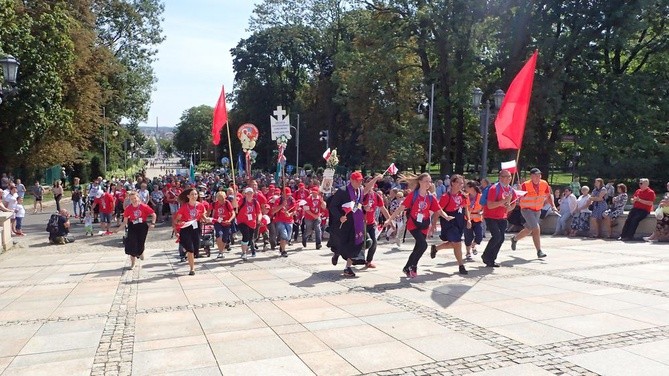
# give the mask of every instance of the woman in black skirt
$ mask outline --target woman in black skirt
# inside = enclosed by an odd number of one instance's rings
[[[149,228],[155,227],[156,217],[155,211],[147,205],[142,203],[137,193],[133,191],[127,194],[131,204],[125,208],[123,215],[123,222],[116,231],[117,232],[123,229],[127,226],[128,230],[125,246],[125,253],[131,257],[131,269],[135,267],[135,262],[137,258],[144,260],[143,254],[147,235]]]
[[[179,194],[178,200],[181,204],[173,219],[173,225],[175,229],[179,234],[179,242],[186,253],[190,269],[189,275],[195,275],[194,266],[194,253],[199,249],[200,239],[200,228],[201,222],[211,223],[205,212],[205,208],[203,204],[197,201],[199,196],[198,192],[193,188],[187,188]]]

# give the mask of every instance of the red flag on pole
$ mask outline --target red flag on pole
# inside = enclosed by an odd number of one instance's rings
[[[509,87],[495,121],[496,132],[499,146],[499,149],[514,149],[518,150],[521,148],[531,96],[538,50],[534,53],[514,79]]]
[[[221,131],[227,122],[227,112],[225,96],[224,87],[222,87],[221,92],[213,113],[212,134],[213,144],[216,145],[220,144],[221,134],[220,136]]]

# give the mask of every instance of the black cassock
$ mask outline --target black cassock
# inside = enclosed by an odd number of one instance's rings
[[[341,206],[351,201],[347,188],[344,187],[337,190],[329,200],[328,206],[329,214],[329,230],[330,236],[327,245],[332,251],[339,254],[345,259],[351,258],[356,259],[364,256],[363,248],[364,242],[360,244],[355,244],[355,235],[353,213],[349,212],[347,215],[347,221],[342,224],[340,219],[345,213]]]

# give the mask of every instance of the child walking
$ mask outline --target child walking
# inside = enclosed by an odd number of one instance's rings
[[[14,209],[15,221],[15,230],[16,235],[21,236],[26,235],[22,231],[22,222],[25,215],[25,208],[23,204],[23,197],[18,196],[17,201]]]

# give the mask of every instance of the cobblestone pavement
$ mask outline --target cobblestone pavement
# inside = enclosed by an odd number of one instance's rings
[[[0,346],[0,372],[4,375],[160,375],[164,374],[215,375],[434,375],[668,375],[669,369],[669,258],[664,245],[544,237],[547,259],[535,260],[531,242],[521,242],[513,252],[506,243],[500,255],[501,268],[485,269],[479,261],[468,263],[469,276],[459,276],[452,254],[442,251],[433,261],[426,254],[421,261],[418,278],[407,280],[400,271],[414,243],[407,242],[399,248],[382,241],[375,257],[376,269],[358,268],[357,278],[341,277],[342,265],[332,266],[328,249],[315,250],[312,243],[290,247],[289,258],[278,257],[277,252],[259,252],[257,257],[243,263],[236,254],[237,246],[223,258],[199,258],[195,276],[187,276],[187,266],[176,257],[176,245],[165,225],[150,233],[145,258],[134,270],[122,251],[120,236],[84,237],[80,225],[74,224],[75,243],[59,246],[46,245],[43,229],[48,213],[28,219],[28,236],[20,239],[16,248],[0,256],[0,335],[5,339]]]

